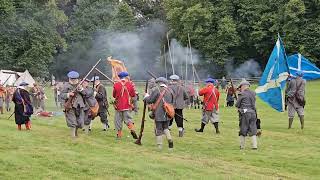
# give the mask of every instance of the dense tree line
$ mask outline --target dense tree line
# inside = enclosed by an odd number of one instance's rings
[[[87,49],[97,48],[93,45],[98,33],[111,31],[128,32],[132,31],[155,19],[162,19],[168,26],[169,37],[178,39],[182,44],[187,45],[189,33],[193,47],[201,53],[201,66],[209,72],[221,75],[225,73],[223,68],[228,61],[232,60],[235,64],[239,64],[251,58],[255,59],[263,66],[266,62],[279,33],[285,43],[287,53],[299,52],[320,65],[320,0],[184,0],[124,0],[120,2],[115,0],[3,0],[0,3],[0,69],[11,69],[21,71],[28,68],[34,76],[49,77],[51,73],[60,76],[73,67],[87,67],[99,57],[104,57],[108,55],[108,51],[103,49],[91,52]]]

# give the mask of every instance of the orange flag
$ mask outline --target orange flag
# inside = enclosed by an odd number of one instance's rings
[[[127,70],[123,62],[119,60],[113,59],[112,58],[111,56],[107,58],[107,61],[111,64],[112,68],[112,79],[115,81],[117,81],[121,79],[118,77],[118,73],[125,71],[127,72]]]

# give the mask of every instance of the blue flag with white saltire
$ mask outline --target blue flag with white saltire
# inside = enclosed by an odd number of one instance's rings
[[[298,76],[296,74],[297,71],[301,71],[304,73],[303,78],[303,79],[310,80],[319,79],[320,77],[320,70],[317,66],[312,63],[306,58],[299,53],[297,54],[295,54],[288,57],[288,65],[289,67],[290,75],[294,76]]]
[[[269,105],[273,108],[280,112],[284,112],[284,96],[283,91],[285,87],[286,81],[289,74],[289,69],[287,63],[287,59],[284,47],[280,37],[278,39],[269,58],[269,59],[259,83],[259,85],[255,91],[260,98]]]

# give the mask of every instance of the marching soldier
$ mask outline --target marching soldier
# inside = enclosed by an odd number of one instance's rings
[[[244,80],[239,84],[240,93],[238,94],[238,98],[237,102],[235,106],[238,108],[238,112],[240,113],[239,120],[239,124],[240,132],[239,130],[240,142],[240,149],[244,149],[245,147],[245,137],[248,135],[252,137],[252,149],[255,150],[257,149],[257,120],[256,107],[255,102],[256,104],[256,97],[255,99],[256,94],[254,91],[249,90],[250,84],[248,81]]]
[[[184,120],[183,119],[183,110],[186,106],[186,100],[188,100],[188,95],[185,88],[180,84],[179,80],[180,80],[179,76],[175,75],[171,75],[170,78],[172,80],[170,85],[169,88],[173,90],[174,96],[173,105],[175,109],[175,116],[174,118],[176,122],[179,132],[179,137],[183,137],[184,133],[184,129],[183,124]],[[173,121],[173,119],[171,119],[169,125],[169,129],[171,129]]]
[[[203,111],[201,127],[200,129],[195,129],[196,132],[203,132],[204,128],[209,122],[210,121],[214,126],[217,134],[219,134],[220,133],[219,128],[219,116],[218,114],[219,110],[219,106],[218,102],[219,100],[220,94],[217,88],[215,88],[214,83],[217,81],[213,80],[215,79],[209,78],[205,81],[207,83],[206,87],[203,88],[199,90],[199,96],[204,96],[203,105]]]
[[[160,150],[162,149],[162,136],[165,135],[168,141],[168,145],[170,150],[174,149],[173,148],[173,142],[172,137],[169,130],[169,120],[163,107],[163,102],[160,98],[164,99],[165,102],[172,104],[173,102],[173,93],[171,89],[167,86],[168,82],[166,78],[162,77],[160,77],[155,80],[159,87],[152,91],[150,95],[147,93],[145,96],[144,100],[145,100],[147,104],[154,104],[153,109],[154,107],[154,117],[153,115],[155,122],[155,131],[156,141],[157,145]]]
[[[84,99],[85,104],[84,113],[84,129],[83,129],[87,135],[91,129],[91,121],[93,120],[94,116],[93,111],[92,113],[91,109],[96,106],[98,107],[98,103],[94,96],[94,92],[93,88],[89,87],[89,82],[91,81],[87,79],[83,81],[82,86],[83,89],[82,89],[81,93]]]
[[[67,125],[71,131],[71,137],[74,138],[78,136],[78,129],[83,127],[84,123],[84,111],[85,105],[84,100],[81,94],[79,93],[82,89],[80,88],[76,89],[79,83],[79,73],[74,71],[70,71],[67,75],[69,79],[69,82],[64,84],[64,86],[61,93],[61,98],[66,101],[65,102],[65,111],[64,109]]]
[[[120,79],[121,80],[115,83],[114,82],[113,92],[113,96],[115,99],[115,108],[116,112],[115,117],[115,127],[117,131],[117,138],[121,138],[122,136],[122,131],[123,123],[125,123],[131,132],[132,137],[136,139],[138,138],[134,129],[134,125],[132,119],[132,117],[130,113],[133,107],[131,103],[131,99],[135,97],[135,88],[133,83],[127,79],[126,78],[130,75],[126,72],[121,72],[117,75]]]
[[[305,87],[306,81],[302,79],[303,75],[303,72],[299,71],[296,73],[297,77],[290,80],[287,87],[286,91],[287,95],[288,115],[289,119],[289,124],[288,128],[289,130],[292,126],[293,121],[295,113],[296,111],[300,119],[301,129],[305,128],[304,127],[304,116],[305,96]]]
[[[99,108],[98,115],[103,126],[103,131],[106,131],[109,127],[107,114],[107,110],[109,106],[108,103],[107,97],[107,93],[106,89],[100,81],[99,76],[95,76],[94,79],[91,80],[96,82],[94,82],[95,86],[95,97],[99,105]]]

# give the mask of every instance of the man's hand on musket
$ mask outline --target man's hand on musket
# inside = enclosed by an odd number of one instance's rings
[[[71,92],[67,94],[71,97],[75,96],[75,93],[73,92]]]

